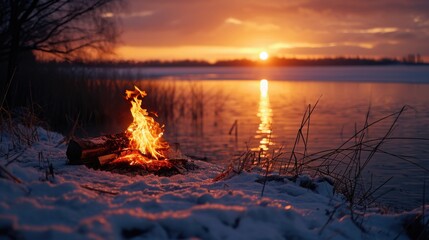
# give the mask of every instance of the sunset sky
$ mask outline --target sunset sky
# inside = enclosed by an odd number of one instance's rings
[[[424,59],[429,61],[429,0],[393,0],[359,1],[330,0],[320,1],[298,0],[294,1],[274,0],[259,1],[255,0],[160,0],[156,1],[144,0],[128,0],[126,8],[120,13],[106,13],[104,17],[116,16],[121,20],[122,32],[121,42],[116,50],[118,58],[139,60],[158,59],[164,60],[183,59],[194,59],[209,60],[241,58],[257,59],[260,51],[267,51],[271,56],[300,58],[334,56],[387,57],[402,57],[410,53],[421,54]]]

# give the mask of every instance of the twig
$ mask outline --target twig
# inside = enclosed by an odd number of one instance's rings
[[[339,205],[334,206],[334,208],[329,216],[329,217],[322,228],[321,229],[320,228],[319,235],[323,232],[327,225],[331,222],[333,218],[335,213],[341,205],[342,204],[337,204]]]
[[[15,157],[6,163],[5,166],[6,167],[16,160],[17,159],[22,155],[23,155],[25,151],[21,151],[23,152],[18,153]]]
[[[263,197],[264,192],[267,180],[268,172],[269,172],[269,168],[270,164],[268,158],[267,160],[267,164],[266,162],[267,166],[266,169],[265,176],[262,189],[261,192],[261,197]]]
[[[16,67],[14,67],[13,72],[10,78],[6,88],[5,91],[0,107],[0,109],[3,109],[4,104],[6,100],[7,96],[8,93],[14,77],[16,72]]]
[[[22,181],[18,178],[16,177],[7,170],[7,169],[0,165],[0,168],[1,172],[5,174],[6,175],[4,175],[0,173],[1,175],[5,176],[5,178],[15,181],[16,183],[20,183],[21,185]]]
[[[82,187],[89,190],[96,191],[96,192],[108,194],[113,195],[118,195],[119,193],[120,192],[116,192],[100,189],[98,189],[85,184],[81,184],[83,185],[79,185]]]
[[[424,179],[423,184],[423,188],[422,203],[422,224],[426,224],[425,221],[425,207],[426,197],[425,199],[426,193],[425,194],[426,184],[426,179]]]
[[[233,130],[235,129],[235,137],[237,140],[238,136],[238,120],[235,120],[233,124],[230,129],[228,134],[231,135]]]

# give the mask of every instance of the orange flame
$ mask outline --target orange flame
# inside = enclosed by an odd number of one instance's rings
[[[132,106],[130,110],[133,117],[133,121],[126,130],[126,134],[130,141],[129,146],[132,149],[138,150],[142,155],[150,157],[158,160],[160,159],[164,159],[165,157],[162,151],[168,148],[168,144],[162,140],[163,132],[163,126],[160,126],[153,118],[149,116],[147,110],[141,107],[142,98],[146,96],[146,92],[141,90],[140,90],[136,85],[134,90],[126,90],[126,99],[130,101]],[[151,162],[149,160],[145,162]]]

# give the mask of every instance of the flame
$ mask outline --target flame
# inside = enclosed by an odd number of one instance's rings
[[[150,158],[158,160],[161,159],[166,159],[162,150],[166,150],[168,148],[168,144],[162,140],[163,132],[163,126],[161,126],[148,114],[147,110],[141,107],[142,99],[147,95],[146,92],[141,90],[136,85],[134,90],[126,90],[126,99],[129,100],[132,106],[130,110],[133,117],[133,122],[128,127],[125,133],[130,140],[129,145],[130,149],[138,150],[142,155],[147,157],[137,160],[137,162],[142,161],[146,164],[151,162]],[[136,161],[134,157],[134,163]],[[133,163],[133,161],[129,162]]]

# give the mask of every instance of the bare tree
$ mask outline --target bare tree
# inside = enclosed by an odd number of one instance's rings
[[[1,88],[4,89],[12,77],[21,54],[31,51],[36,51],[40,53],[52,54],[60,57],[69,58],[74,58],[88,54],[92,54],[109,50],[116,41],[118,36],[117,31],[116,22],[111,12],[121,6],[120,0],[0,0],[0,61],[7,62],[7,69],[6,80],[2,75]]]

